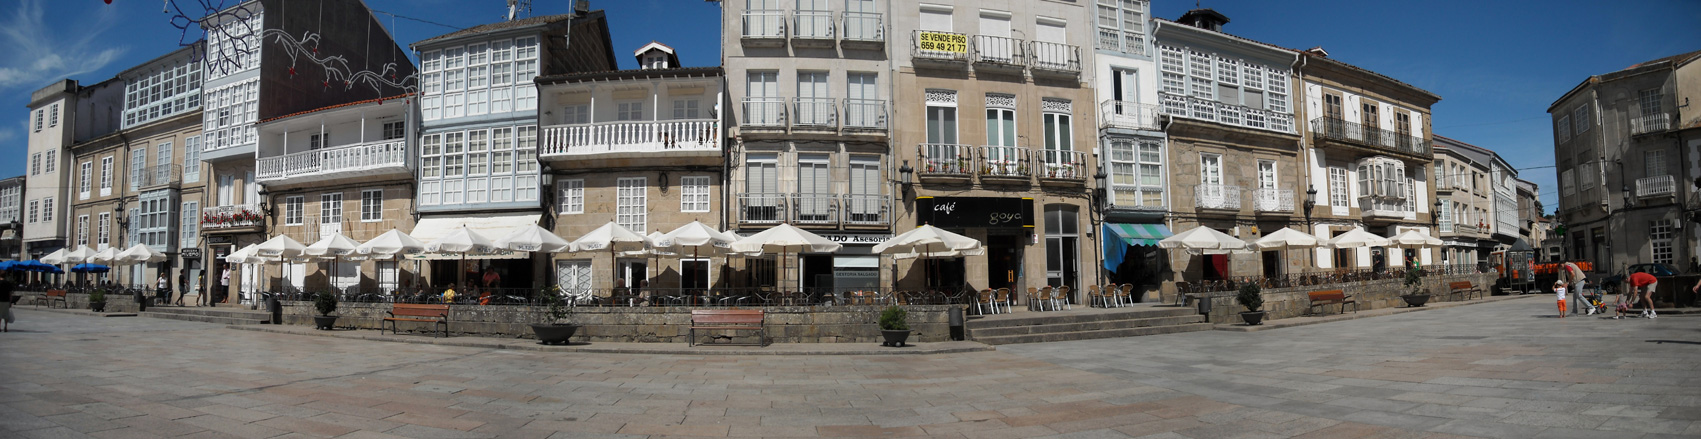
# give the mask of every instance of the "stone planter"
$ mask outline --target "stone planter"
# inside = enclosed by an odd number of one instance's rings
[[[906,342],[911,332],[910,330],[881,330],[881,334],[884,340],[881,346],[898,347],[902,347],[906,346]]]
[[[1247,324],[1249,326],[1253,326],[1260,325],[1262,320],[1266,314],[1263,310],[1258,312],[1241,312],[1240,315]]]
[[[1432,296],[1425,294],[1421,295],[1406,295],[1400,296],[1409,307],[1420,307],[1425,305]]]
[[[315,328],[319,330],[332,330],[338,317],[336,316],[313,316]]]
[[[530,326],[542,345],[565,345],[570,344],[569,340],[580,327],[578,325],[566,324],[535,324]]]
[[[99,302],[90,302],[89,304],[91,312],[101,313],[105,312],[106,301],[101,301]]]

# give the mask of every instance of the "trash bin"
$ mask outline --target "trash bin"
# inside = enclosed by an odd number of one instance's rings
[[[134,299],[138,306],[138,312],[145,312],[146,310],[148,298],[143,289],[138,288],[134,290]]]
[[[963,312],[962,308],[955,306],[948,308],[948,322],[950,335],[950,339],[956,341],[961,341],[965,339],[965,332]]]
[[[282,309],[281,304],[277,297],[271,294],[266,294],[266,305],[271,314],[271,324],[281,324]]]
[[[1209,316],[1212,310],[1212,299],[1208,296],[1203,296],[1196,298],[1199,314],[1204,315],[1208,323],[1209,320]]]

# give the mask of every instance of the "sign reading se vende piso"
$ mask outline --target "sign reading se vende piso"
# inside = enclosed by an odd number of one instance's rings
[[[918,40],[921,50],[960,53],[967,53],[966,36],[961,34],[930,32],[923,31],[918,33]]]

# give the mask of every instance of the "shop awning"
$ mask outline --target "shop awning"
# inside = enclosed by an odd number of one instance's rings
[[[431,217],[422,218],[408,234],[419,241],[429,243],[449,234],[464,225],[481,235],[491,240],[501,239],[522,226],[537,224],[542,215],[535,213],[507,213],[505,214],[478,214],[459,216]],[[529,253],[505,251],[486,255],[470,254],[465,256],[466,259],[520,259],[529,257]],[[463,259],[461,254],[418,253],[406,258],[416,260],[454,260]]]
[[[1158,241],[1174,235],[1166,226],[1159,224],[1140,224],[1104,223],[1102,233],[1104,237],[1103,243],[1104,265],[1105,269],[1114,273],[1123,261],[1129,246],[1138,245],[1157,245]]]

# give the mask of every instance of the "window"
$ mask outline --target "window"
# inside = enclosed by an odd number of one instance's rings
[[[1200,154],[1200,188],[1196,195],[1200,197],[1215,201],[1200,201],[1208,203],[1213,206],[1222,207],[1224,194],[1223,181],[1222,156],[1218,154]]]
[[[147,149],[139,147],[131,150],[129,177],[130,182],[129,189],[136,190],[146,179],[144,174],[148,160]]]
[[[26,223],[34,223],[38,222],[38,209],[40,204],[40,200],[32,200],[28,202],[27,218]]]
[[[1662,113],[1662,91],[1658,88],[1650,88],[1652,89],[1640,90],[1638,93],[1638,104],[1642,117],[1654,116]]]
[[[41,165],[42,153],[37,153],[31,155],[30,175],[39,175],[41,171]]]
[[[96,250],[103,250],[110,245],[110,224],[111,212],[101,212],[98,216],[98,224],[97,222],[98,232],[96,246]]]
[[[624,121],[639,121],[643,120],[642,108],[644,103],[638,100],[633,102],[621,102],[617,104],[617,120]]]
[[[1572,121],[1576,135],[1580,135],[1588,130],[1591,126],[1590,117],[1590,109],[1588,104],[1584,104],[1573,111],[1572,117]]]
[[[881,224],[885,222],[885,206],[882,188],[886,181],[881,172],[881,160],[879,156],[865,155],[852,155],[849,160],[849,192],[846,197],[848,216],[845,221],[854,224]]]
[[[303,225],[304,196],[287,196],[284,201],[284,225]]]
[[[1161,145],[1157,142],[1143,140],[1138,142],[1120,139],[1112,141],[1109,164],[1111,169],[1111,189],[1115,205],[1125,207],[1162,207],[1163,186]]]
[[[207,104],[203,110],[203,116],[202,149],[208,151],[251,144],[257,141],[256,127],[259,80],[255,78],[204,92]]]
[[[317,150],[326,147],[328,142],[328,133],[324,133],[322,134],[311,134],[309,137],[309,150]]]
[[[113,183],[113,157],[110,156],[102,158],[101,163],[100,186],[100,195],[105,196],[110,195]]]
[[[90,230],[89,225],[89,219],[88,215],[81,215],[78,217],[77,228],[77,244],[80,245],[85,246],[89,244],[89,234]]]
[[[1160,97],[1165,110],[1174,115],[1241,126],[1284,132],[1292,131],[1292,118],[1288,101],[1288,69],[1255,64],[1249,61],[1183,47],[1159,45]]]
[[[385,122],[382,126],[382,135],[384,140],[399,139],[405,137],[405,122],[399,121],[395,122]]]
[[[55,198],[52,196],[42,198],[42,207],[41,218],[43,222],[50,222],[54,221],[55,207]]]
[[[1350,198],[1348,182],[1348,173],[1346,167],[1334,166],[1328,167],[1329,187],[1329,205],[1336,207],[1341,207],[1345,208],[1350,206]]]
[[[1593,189],[1599,177],[1596,170],[1598,162],[1585,162],[1580,165],[1578,179],[1579,181],[1580,191],[1587,191]],[[1473,179],[1473,188],[1477,185]]]
[[[831,156],[827,154],[797,154],[797,191],[794,210],[797,214],[796,221],[818,223],[831,220],[831,173],[829,169],[831,165]]]
[[[1276,189],[1277,175],[1276,162],[1269,160],[1260,160],[1257,162],[1258,182],[1258,189]]]
[[[580,214],[584,213],[584,180],[580,179],[558,181],[557,185],[560,198],[560,214]]]
[[[1073,150],[1073,139],[1071,117],[1068,113],[1052,112],[1043,112],[1042,117],[1044,134],[1045,161],[1051,172],[1058,176],[1081,177],[1075,174],[1084,163],[1071,163],[1077,161],[1068,152]]]
[[[1649,177],[1668,175],[1667,171],[1665,150],[1650,150],[1644,152],[1644,176]]]
[[[190,62],[181,65],[166,67],[147,73],[140,77],[130,79],[125,88],[125,103],[122,123],[126,129],[178,114],[199,107],[201,95],[201,62]]]
[[[678,120],[693,119],[697,119],[701,117],[699,107],[701,102],[696,99],[679,99],[673,101],[673,119]]]
[[[710,176],[686,176],[681,178],[681,212],[710,212]]]
[[[79,185],[80,199],[86,199],[90,197],[91,183],[92,162],[83,162],[80,167],[80,180]]]
[[[55,103],[50,106],[50,110],[48,113],[49,122],[48,127],[56,127],[59,119],[59,104]]]
[[[1667,264],[1671,264],[1674,262],[1673,251],[1673,231],[1672,220],[1654,220],[1651,225],[1651,237],[1652,259],[1654,263]]]
[[[55,172],[56,162],[56,150],[46,150],[44,173],[51,173]]]
[[[201,162],[199,157],[200,149],[200,136],[191,136],[186,139],[182,166],[183,178],[183,183],[191,183],[198,182],[201,168]]]
[[[568,105],[562,108],[562,124],[588,124],[590,119],[589,104],[580,104],[578,105]],[[676,101],[676,110],[679,103]],[[678,119],[676,111],[676,119]]]
[[[142,193],[138,198],[138,207],[130,211],[130,235],[133,242],[147,245],[161,251],[170,251],[173,236],[170,224],[174,214],[170,209],[176,206],[176,200],[170,189],[163,189]]]
[[[45,110],[41,109],[37,109],[35,113],[34,124],[33,132],[39,132],[43,129],[44,114]]]
[[[339,224],[342,222],[343,198],[343,194],[339,192],[333,193],[320,194],[320,208],[321,214],[320,225],[335,224]]]
[[[1148,2],[1143,0],[1098,0],[1097,35],[1097,45],[1099,49],[1113,50],[1136,54],[1144,54],[1145,21],[1144,17]]]
[[[1569,196],[1575,194],[1574,175],[1573,169],[1567,169],[1561,172],[1562,195]]]
[[[361,222],[371,222],[383,220],[383,189],[370,189],[362,191],[361,216]]]
[[[1557,142],[1562,143],[1567,141],[1571,138],[1570,127],[1570,116],[1562,114],[1555,123],[1555,136]]]
[[[776,221],[780,219],[779,208],[781,198],[777,164],[779,155],[772,153],[762,153],[758,154],[746,154],[745,173],[745,188],[741,202],[744,206],[740,219],[747,221]]]
[[[182,203],[182,207],[180,223],[180,246],[184,248],[191,248],[197,246],[198,234],[199,227],[194,225],[198,223],[200,214],[199,201],[187,201]]]
[[[620,178],[617,182],[618,191],[617,198],[617,215],[616,222],[623,227],[640,234],[647,229],[646,201],[647,179],[643,177],[635,178]]]

